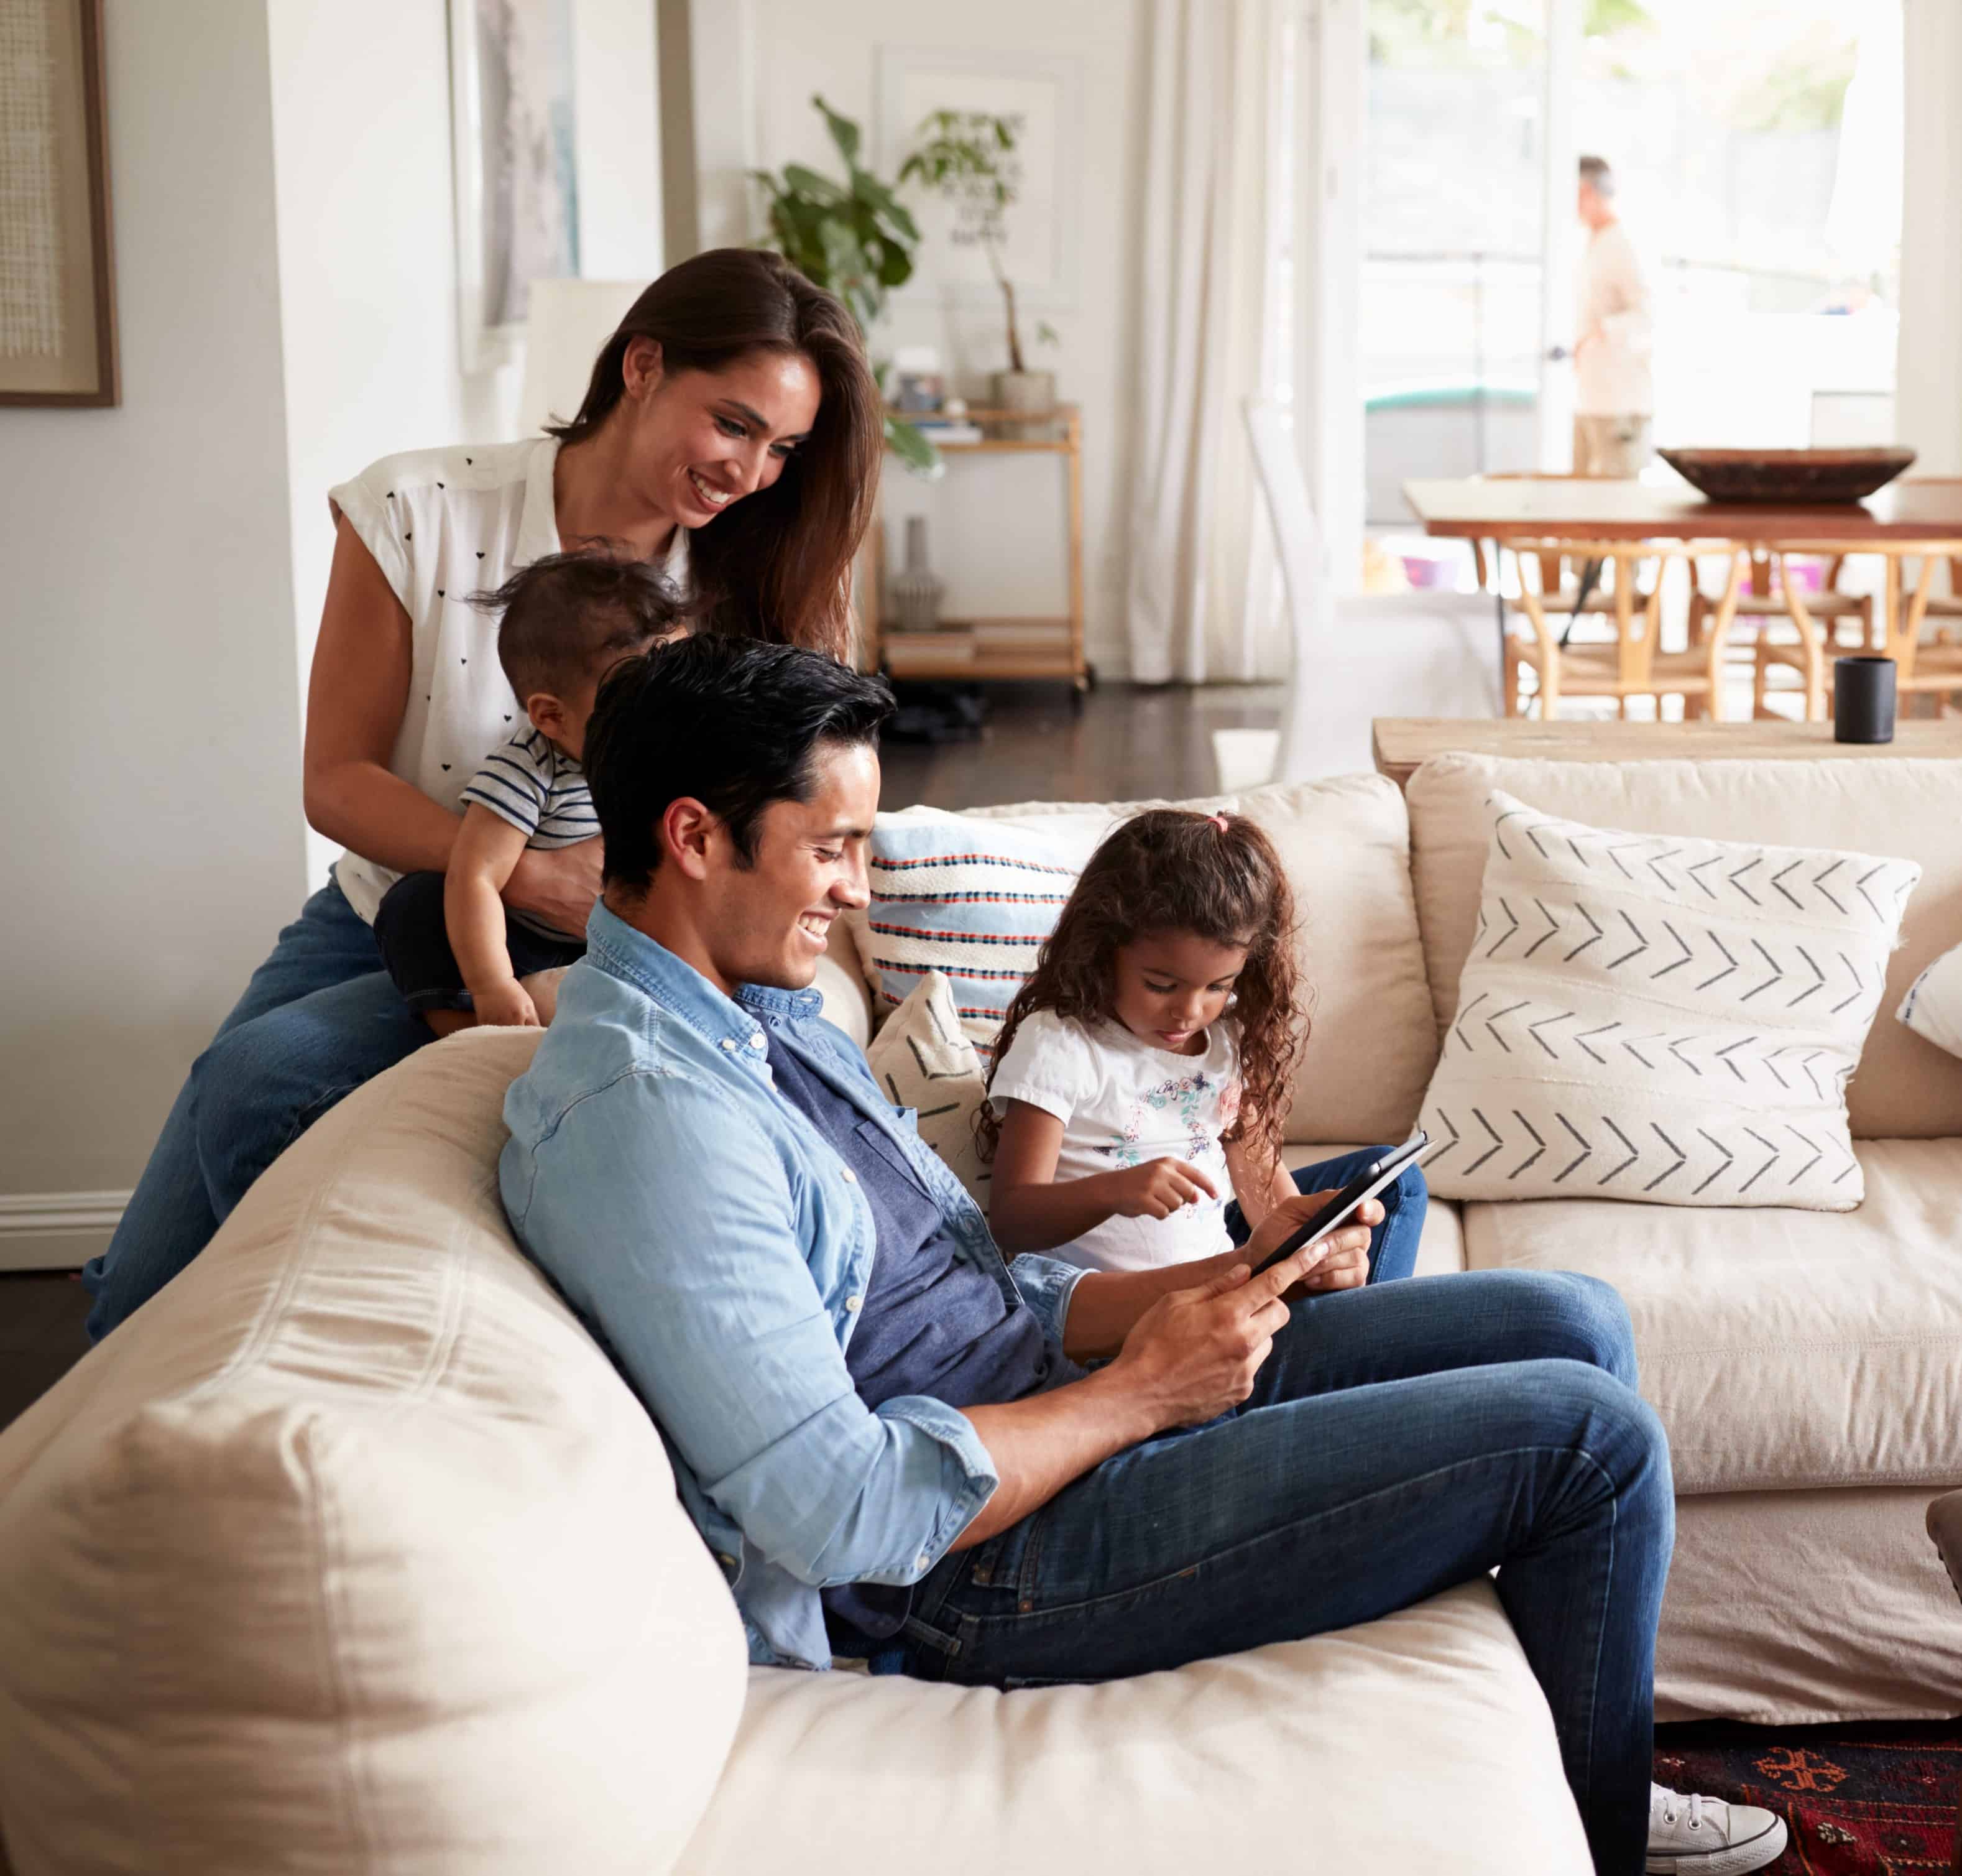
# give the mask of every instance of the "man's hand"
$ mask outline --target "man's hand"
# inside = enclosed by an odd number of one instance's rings
[[[1218,1197],[1216,1187],[1203,1172],[1187,1162],[1165,1156],[1102,1176],[1114,1215],[1163,1219],[1186,1206]]]
[[[1203,1424],[1245,1401],[1271,1347],[1273,1335],[1289,1317],[1281,1294],[1302,1274],[1303,1260],[1317,1253],[1304,1252],[1257,1277],[1250,1278],[1244,1260],[1195,1289],[1174,1291],[1160,1299],[1139,1319],[1107,1373],[1114,1382],[1120,1379],[1139,1390],[1153,1424],[1160,1428]]]
[[[557,849],[526,849],[520,855],[501,895],[508,906],[541,918],[559,931],[582,934],[601,890],[604,845],[596,838]]]
[[[472,999],[480,1026],[541,1027],[540,1018],[531,997],[514,978],[480,990],[473,990]]]
[[[1385,1214],[1379,1200],[1370,1199],[1360,1206],[1351,1221],[1296,1255],[1302,1263],[1302,1280],[1291,1293],[1296,1297],[1309,1293],[1360,1286],[1367,1282],[1369,1249],[1372,1228],[1382,1222]],[[1337,1197],[1336,1189],[1286,1198],[1273,1206],[1237,1258],[1255,1267],[1296,1230]]]

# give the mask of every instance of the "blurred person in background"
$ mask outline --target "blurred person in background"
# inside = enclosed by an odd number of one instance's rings
[[[1576,476],[1631,478],[1639,475],[1651,452],[1653,321],[1650,292],[1641,263],[1615,209],[1615,180],[1609,164],[1599,156],[1583,155],[1578,162],[1577,216],[1590,232],[1579,278],[1573,468]]]

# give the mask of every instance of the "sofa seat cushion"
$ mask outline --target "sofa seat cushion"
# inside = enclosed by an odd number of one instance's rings
[[[754,1669],[740,1731],[712,1806],[680,1863],[685,1876],[794,1870],[806,1876],[1000,1876],[1003,1871],[1125,1871],[1131,1876],[1190,1876],[1195,1870],[1370,1872],[1370,1876],[1583,1876],[1591,1868],[1544,1702],[1491,1587],[1481,1580],[1372,1624],[1126,1681],[1008,1692],[839,1673],[816,1678]]]
[[[1667,1428],[1679,1494],[1834,1486],[1948,1485],[1962,1476],[1962,1140],[1859,1142],[1867,1196],[1858,1211],[1840,1215],[1785,1210],[1667,1212],[1601,1200],[1468,1204],[1464,1224],[1468,1267],[1574,1270],[1609,1281],[1625,1297],[1634,1328],[1643,1389]]]
[[[1922,871],[1902,919],[1900,948],[1890,958],[1881,1008],[1894,1011],[1921,972],[1962,935],[1962,761],[1885,757],[1861,761],[1737,760],[1570,762],[1449,753],[1423,763],[1408,784],[1413,878],[1437,1023],[1441,1034],[1458,1008],[1460,979],[1475,932],[1491,823],[1483,804],[1495,788],[1548,814],[1636,833],[1854,850],[1914,862]],[[1878,1021],[1870,1031],[1846,1100],[1854,1138],[1935,1138],[1962,1135],[1962,1062],[1896,1022]]]
[[[663,1445],[637,1400],[508,1235],[495,1185],[505,1088],[529,1063],[538,1031],[469,1033],[427,1049],[350,1097],[268,1170],[201,1256],[0,1437],[0,1818],[21,1876],[93,1870],[436,1871],[523,1876],[548,1868],[653,1876],[669,1868],[708,1801],[741,1707],[746,1657],[740,1622],[718,1570],[679,1506]]]
[[[1043,837],[1079,867],[1112,826],[1146,808],[1174,805],[1203,811],[1236,810],[1257,821],[1276,845],[1296,896],[1302,982],[1310,990],[1311,1037],[1296,1075],[1285,1137],[1292,1143],[1319,1143],[1360,1136],[1399,1140],[1409,1134],[1438,1053],[1411,884],[1408,820],[1401,792],[1383,776],[1354,775],[1178,803],[1028,803],[970,810],[976,821],[1008,820]],[[877,992],[866,914],[853,912],[839,920]],[[930,825],[938,810],[908,810]]]

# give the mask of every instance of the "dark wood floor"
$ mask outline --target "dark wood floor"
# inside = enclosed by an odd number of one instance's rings
[[[1027,799],[1108,801],[1203,794],[1216,787],[1209,733],[1216,728],[1272,727],[1278,720],[1278,691],[1258,688],[1145,689],[1109,685],[1090,695],[1079,714],[1061,686],[998,686],[979,740],[935,745],[890,742],[883,753],[882,806],[894,809],[919,802],[951,809]],[[0,1425],[5,1425],[56,1382],[82,1353],[88,1298],[70,1274],[0,1275]]]

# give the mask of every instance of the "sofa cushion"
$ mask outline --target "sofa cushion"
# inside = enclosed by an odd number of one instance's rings
[[[1656,1205],[1851,1210],[1861,1201],[1860,1169],[1850,1148],[1842,1091],[1877,1011],[1903,905],[1919,876],[1913,863],[1860,854],[1604,829],[1542,813],[1497,789],[1486,806],[1491,829],[1475,944],[1461,974],[1459,1006],[1424,1105],[1423,1123],[1435,1143],[1424,1168],[1433,1188],[1453,1199],[1523,1200],[1584,1195]]]
[[[0,1437],[0,1816],[22,1876],[71,1870],[174,1868],[222,1876],[269,1870],[659,1872],[669,1868],[706,1804],[740,1710],[746,1656],[740,1621],[719,1572],[679,1504],[663,1446],[636,1399],[507,1235],[494,1182],[505,1086],[529,1063],[538,1031],[474,1031],[425,1050],[337,1107],[262,1177],[201,1257]]]
[[[1437,1053],[1411,881],[1407,822],[1401,792],[1384,777],[1355,775],[1321,782],[1280,785],[1180,803],[1028,803],[969,810],[973,819],[1012,820],[1085,858],[1116,823],[1148,807],[1175,805],[1207,812],[1231,809],[1256,820],[1276,844],[1295,890],[1300,918],[1302,981],[1311,988],[1311,1037],[1296,1076],[1286,1137],[1289,1143],[1315,1143],[1354,1139],[1401,1139],[1409,1134]],[[864,957],[867,940],[862,915],[849,915],[849,937]]]
[[[1414,881],[1436,1023],[1440,1035],[1456,1009],[1460,976],[1475,934],[1489,829],[1482,803],[1495,786],[1545,813],[1641,832],[1847,849],[1913,861],[1923,873],[1905,909],[1901,945],[1890,960],[1882,1008],[1894,1008],[1922,970],[1962,933],[1962,761],[1884,757],[1861,761],[1670,761],[1592,763],[1507,759],[1459,753],[1435,758],[1421,765],[1408,784]],[[1852,1134],[1855,1139],[1962,1136],[1962,1063],[1894,1022],[1874,1024],[1847,1096]]]
[[[951,982],[943,973],[929,971],[886,1022],[868,1050],[868,1066],[894,1106],[915,1110],[919,1136],[954,1174],[979,1206],[987,1207],[991,1171],[981,1161],[974,1127],[974,1117],[985,1097],[985,1072],[979,1056],[961,1025]]]
[[[1836,1215],[1785,1210],[1668,1212],[1596,1199],[1468,1204],[1464,1216],[1468,1266],[1583,1271],[1615,1285],[1633,1318],[1643,1388],[1669,1433],[1679,1494],[1824,1486],[1947,1485],[1962,1478],[1962,1141],[1868,1141],[1858,1146],[1868,1196],[1858,1212]]]
[[[687,1876],[793,1871],[813,1876],[1001,1876],[1003,1871],[1126,1871],[1131,1876],[1190,1876],[1193,1870],[1369,1871],[1371,1876],[1583,1875],[1591,1867],[1544,1702],[1491,1587],[1481,1580],[1368,1625],[1124,1681],[1009,1692],[845,1673],[813,1678],[756,1669],[740,1733],[714,1803],[679,1865]]]

